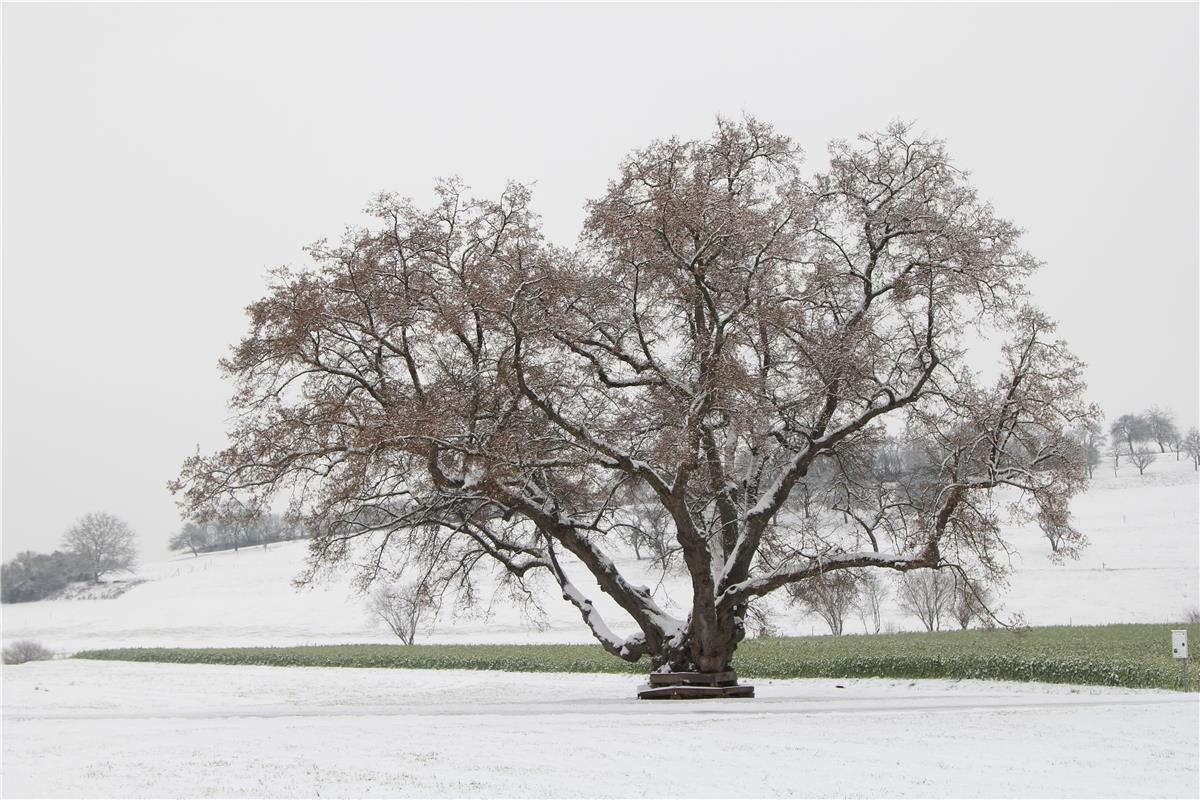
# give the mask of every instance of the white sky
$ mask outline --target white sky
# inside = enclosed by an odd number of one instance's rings
[[[388,189],[425,199],[435,176],[459,174],[481,194],[495,193],[507,178],[536,181],[535,199],[551,239],[570,244],[578,231],[584,201],[601,193],[623,154],[660,136],[706,136],[716,115],[750,112],[779,126],[820,161],[826,142],[904,118],[944,139],[986,199],[1028,231],[1025,244],[1048,265],[1033,283],[1037,298],[1088,366],[1092,396],[1111,417],[1157,403],[1174,408],[1183,428],[1198,422],[1198,6],[979,6],[455,6],[3,5],[3,557],[25,549],[52,550],[76,516],[105,509],[133,523],[147,556],[158,555],[179,523],[166,483],[189,453],[221,446],[229,386],[219,378],[215,363],[244,332],[243,306],[261,294],[267,267],[303,261],[301,246],[354,222],[371,194]]]

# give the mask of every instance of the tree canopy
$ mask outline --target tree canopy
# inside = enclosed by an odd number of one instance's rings
[[[768,124],[720,119],[710,139],[657,141],[627,157],[605,192],[590,203],[582,236],[573,249],[544,241],[528,187],[513,183],[495,200],[470,199],[459,181],[440,182],[432,209],[389,194],[371,203],[372,224],[310,247],[312,266],[276,272],[268,295],[248,308],[251,330],[222,365],[236,383],[236,418],[226,450],[188,459],[173,486],[195,519],[215,515],[230,497],[260,512],[282,495],[313,530],[312,567],[343,560],[357,542],[369,546],[364,581],[394,560],[419,570],[429,585],[469,587],[478,570],[496,566],[517,583],[538,572],[551,576],[606,650],[631,661],[648,654],[656,668],[713,672],[728,669],[750,602],[779,588],[847,568],[958,568],[995,579],[1007,569],[1000,520],[1007,509],[1054,530],[1064,552],[1082,542],[1069,520],[1068,500],[1084,486],[1082,455],[1071,432],[1094,425],[1095,410],[1084,402],[1080,363],[1056,336],[1052,320],[1029,304],[1024,282],[1039,263],[1019,246],[1020,231],[981,200],[941,144],[901,124],[830,146],[828,170],[806,175],[798,147]],[[668,614],[648,588],[629,581],[611,558],[621,530],[641,523],[634,495],[666,512],[692,587],[686,617]],[[627,613],[638,632],[618,636],[571,574],[582,570]],[[968,344],[981,330],[1004,338],[997,378],[985,382],[969,367]],[[787,501],[817,467],[830,476],[822,512],[800,516]],[[877,469],[889,440],[914,454],[903,471]]]

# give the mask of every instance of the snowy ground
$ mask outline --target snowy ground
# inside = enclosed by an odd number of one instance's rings
[[[1176,693],[977,682],[860,680],[759,682],[755,701],[648,702],[632,699],[636,679],[620,676],[143,664],[62,660],[4,669],[4,791],[6,796],[645,796],[1198,797],[1197,697]]]
[[[312,643],[387,642],[395,639],[366,616],[364,601],[345,578],[329,580],[310,590],[295,590],[289,583],[303,567],[305,544],[298,542],[257,549],[182,557],[145,564],[137,576],[146,580],[115,599],[61,600],[3,606],[3,640],[32,638],[61,654],[89,647],[130,646],[285,645]],[[1200,552],[1197,472],[1168,453],[1153,464],[1144,477],[1126,465],[1115,478],[1107,466],[1100,468],[1090,491],[1073,502],[1073,513],[1092,544],[1079,560],[1056,566],[1048,560],[1049,546],[1033,526],[1009,530],[1007,537],[1016,548],[1014,577],[1004,599],[1005,612],[1022,612],[1030,625],[1175,621],[1197,605]],[[444,614],[421,640],[427,642],[592,642],[575,609],[547,590],[542,628],[503,598],[494,604],[490,617]],[[777,620],[782,633],[804,634],[825,632],[824,624],[793,609],[782,609]],[[655,589],[659,599],[670,607],[673,598],[687,599],[684,578],[674,577]],[[895,629],[918,629],[918,622],[890,608],[884,623]],[[615,629],[629,631],[604,595],[592,595]],[[619,562],[637,581],[645,567],[628,558]],[[656,578],[645,575],[644,582],[656,587]]]
[[[633,699],[637,679],[625,676],[171,665],[57,660],[3,668],[4,796],[900,796],[978,797],[1198,796],[1197,697],[1174,693],[973,682],[863,680],[758,682],[757,699],[657,704]],[[33,638],[61,653],[101,646],[246,645],[394,641],[366,618],[363,599],[341,578],[298,592],[289,585],[304,563],[304,543],[146,563],[137,574],[144,581],[115,598],[62,600],[3,606],[3,640]],[[1129,469],[1099,473],[1092,490],[1073,505],[1077,520],[1093,543],[1081,560],[1057,567],[1048,562],[1046,541],[1031,527],[1009,531],[1017,568],[1004,604],[1034,624],[1166,621],[1196,606],[1200,552],[1196,473],[1167,456],[1142,478]],[[497,601],[489,618],[443,616],[424,642],[590,642],[573,609],[549,595],[541,629],[509,603]],[[779,619],[783,633],[822,632],[819,624],[789,609]],[[657,587],[663,602],[685,594],[678,579]],[[911,630],[915,622],[893,612],[887,622]]]

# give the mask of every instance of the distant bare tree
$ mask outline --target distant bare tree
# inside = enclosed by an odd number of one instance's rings
[[[169,540],[168,545],[170,551],[188,550],[196,557],[208,545],[208,537],[204,526],[191,522],[186,522],[178,533]]]
[[[1182,448],[1189,456],[1193,462],[1195,470],[1200,471],[1200,430],[1193,426],[1182,440]]]
[[[654,561],[663,571],[667,570],[679,549],[673,546],[674,539],[671,516],[650,491],[641,485],[635,485],[624,495],[623,514],[626,518],[619,525],[622,538],[634,550],[635,558],[641,561],[645,555]]]
[[[972,621],[978,621],[986,626],[991,622],[991,614],[988,608],[991,598],[990,592],[984,585],[965,576],[956,576],[953,601],[951,612],[962,630],[968,628]]]
[[[254,528],[254,522],[255,514],[249,510],[245,504],[235,501],[229,501],[219,511],[220,516],[216,519],[213,532],[221,544],[223,549],[233,549],[236,553],[242,547],[251,544],[251,538]]]
[[[1146,468],[1156,460],[1158,456],[1148,450],[1140,449],[1130,455],[1130,461],[1138,468],[1139,475],[1143,475]]]
[[[877,634],[881,631],[881,617],[882,605],[889,595],[889,591],[885,582],[875,572],[864,572],[861,577],[856,607],[864,625],[864,631]]]
[[[1112,461],[1114,477],[1118,475],[1120,465],[1121,451],[1120,445],[1114,441],[1110,446],[1109,451]]]
[[[1089,430],[1085,428],[1077,432],[1080,448],[1082,452],[1084,468],[1090,481],[1093,477],[1095,469],[1101,462],[1103,454],[1104,435],[1095,430]]]
[[[1144,415],[1134,414],[1124,414],[1111,424],[1110,431],[1114,450],[1119,447],[1132,456],[1138,445],[1151,439],[1150,423]]]
[[[1172,412],[1156,406],[1149,410],[1143,415],[1146,421],[1148,437],[1158,445],[1161,453],[1165,453],[1168,445],[1174,446],[1180,437]]]
[[[843,571],[823,573],[809,582],[788,585],[787,590],[793,601],[799,604],[805,611],[816,614],[824,620],[829,627],[832,634],[839,635],[843,634],[845,618],[857,605],[859,592],[859,574],[855,571]]]
[[[431,591],[421,583],[410,583],[405,585],[389,584],[381,584],[372,592],[368,605],[368,609],[372,617],[383,623],[406,645],[412,645],[421,623],[436,609],[436,601]]]
[[[904,574],[898,584],[897,602],[901,609],[917,617],[928,631],[940,630],[942,619],[954,602],[955,579],[950,573],[931,569],[921,569]]]
[[[1063,530],[1053,526],[1043,526],[1043,534],[1047,539],[1051,546],[1051,551],[1055,556],[1066,555],[1063,551],[1063,547],[1064,537],[1071,533],[1070,529]],[[1061,560],[1059,557],[1054,560]]]
[[[774,616],[769,608],[764,603],[753,603],[747,608],[746,617],[746,623],[749,634],[756,638],[766,638],[776,636],[778,632]]]
[[[797,481],[793,503],[799,505],[806,520],[812,517],[812,504],[813,494],[810,481],[806,480]]]
[[[97,583],[106,572],[131,569],[136,561],[136,551],[133,531],[125,522],[110,513],[88,513],[81,518],[69,529],[64,538],[64,549],[77,558],[80,565]]]

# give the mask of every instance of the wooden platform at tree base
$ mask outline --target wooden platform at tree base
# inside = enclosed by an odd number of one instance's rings
[[[638,699],[696,699],[719,698],[754,698],[754,687],[750,685],[738,685],[735,672],[711,673],[651,673],[650,682],[639,687]]]
[[[737,684],[737,674],[733,671],[727,671],[716,673],[684,672],[654,673],[649,674],[649,685],[654,686],[686,685],[701,686],[732,686]]]

